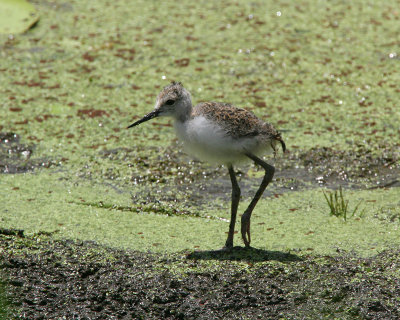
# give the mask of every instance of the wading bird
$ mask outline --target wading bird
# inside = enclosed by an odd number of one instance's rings
[[[234,231],[237,212],[241,191],[234,171],[233,164],[246,160],[252,160],[266,171],[259,187],[254,197],[241,217],[241,233],[243,241],[246,247],[250,246],[251,239],[250,232],[250,219],[255,206],[273,177],[275,168],[264,161],[259,157],[271,150],[275,152],[277,142],[280,142],[284,153],[286,148],[279,132],[270,124],[262,121],[249,111],[235,107],[228,103],[212,102],[202,102],[193,107],[190,94],[180,82],[172,82],[159,93],[154,110],[129,126],[131,128],[156,117],[168,116],[174,118],[174,125],[178,138],[182,141],[187,152],[199,159],[214,163],[227,165],[232,185],[231,216],[228,235],[224,248],[233,248]]]

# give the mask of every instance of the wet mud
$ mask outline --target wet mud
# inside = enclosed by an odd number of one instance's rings
[[[311,181],[320,185],[335,189],[341,186],[357,189],[361,189],[377,187],[389,187],[400,186],[399,180],[400,166],[399,154],[400,147],[394,148],[381,148],[374,152],[362,146],[359,146],[354,149],[346,151],[329,148],[313,148],[309,151],[300,153],[297,159],[292,159],[295,161],[299,160],[305,170],[311,174]]]
[[[44,158],[38,158],[34,157],[35,146],[21,143],[21,138],[18,134],[11,132],[0,132],[0,173],[5,173],[9,174],[22,173],[32,171],[38,168],[47,168],[59,165],[56,161]]]
[[[374,152],[362,147],[347,151],[324,147],[307,150],[298,150],[274,157],[268,157],[264,159],[276,167],[274,180],[265,191],[266,197],[291,191],[322,187],[337,189],[341,187],[351,189],[366,189],[400,187],[400,171],[399,148],[383,149]],[[150,148],[153,153],[159,154],[156,158],[144,155],[150,150],[117,149],[100,151],[100,155],[113,161],[119,161],[126,162],[135,167],[140,174],[131,176],[132,185],[145,185],[150,191],[146,194],[139,193],[133,196],[134,200],[144,199],[148,202],[163,201],[173,201],[170,190],[175,188],[181,193],[186,195],[185,200],[188,204],[205,205],[216,199],[225,199],[231,195],[231,182],[225,166],[214,166],[194,160],[183,152],[177,142],[166,148]],[[235,168],[242,191],[242,197],[249,198],[253,196],[258,187],[258,183],[262,175],[262,168],[249,163],[241,165]],[[260,178],[249,177],[249,170],[259,172]]]

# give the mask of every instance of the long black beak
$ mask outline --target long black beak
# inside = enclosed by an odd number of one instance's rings
[[[159,115],[159,111],[157,110],[153,110],[153,111],[144,116],[143,118],[135,122],[127,127],[128,128],[130,128],[136,126],[140,124],[156,117]]]

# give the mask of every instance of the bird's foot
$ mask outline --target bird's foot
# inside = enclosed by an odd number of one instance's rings
[[[226,245],[219,250],[217,251],[224,252],[231,252],[233,250],[233,246],[226,246]]]

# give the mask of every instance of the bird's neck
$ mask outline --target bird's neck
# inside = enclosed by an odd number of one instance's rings
[[[185,91],[182,100],[175,110],[175,117],[176,121],[184,122],[191,118],[192,114],[193,107],[191,99],[189,92]]]
[[[192,106],[191,104],[186,106],[180,110],[179,111],[176,115],[176,121],[184,122],[191,118],[192,111]]]

